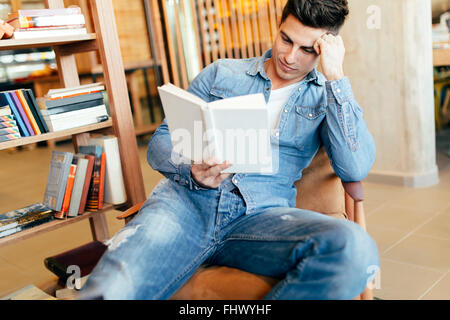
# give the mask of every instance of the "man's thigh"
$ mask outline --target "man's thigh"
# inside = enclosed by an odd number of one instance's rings
[[[233,267],[253,273],[279,278],[283,278],[288,271],[293,269],[302,258],[316,254],[320,251],[333,250],[344,246],[350,232],[356,239],[362,231],[358,225],[346,220],[333,218],[316,212],[294,208],[272,208],[259,213],[243,217],[235,221],[223,234],[222,241],[213,256],[208,259],[208,263]]]
[[[213,231],[214,219],[214,214],[208,215],[201,212],[187,192],[182,189],[178,190],[168,181],[157,187],[135,217],[109,241],[107,251],[91,275],[89,280],[94,281],[103,288],[107,298],[120,299],[161,299],[168,298],[197,268],[208,256],[212,251],[211,235]]]

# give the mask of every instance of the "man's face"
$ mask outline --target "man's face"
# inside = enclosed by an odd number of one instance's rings
[[[313,47],[316,40],[320,38],[323,34],[327,33],[327,29],[318,29],[309,27],[304,25],[297,19],[293,15],[289,15],[280,26],[279,32],[275,40],[272,50],[272,55],[275,73],[275,76],[284,82],[295,82],[304,78],[316,65],[319,58]]]

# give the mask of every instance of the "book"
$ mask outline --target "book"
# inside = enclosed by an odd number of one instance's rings
[[[104,105],[103,97],[101,97],[101,99],[90,100],[73,104],[56,107],[55,107],[48,109],[41,109],[42,116],[57,114],[65,113],[78,110],[81,110],[93,107]]]
[[[73,97],[86,94],[95,93],[105,90],[105,86],[101,83],[94,83],[90,84],[82,85],[76,87],[56,89],[50,89],[44,97],[49,99],[54,100]]]
[[[207,103],[198,97],[169,83],[158,88],[174,149],[174,154],[181,157],[172,161],[199,163],[210,158],[214,158],[221,162],[228,161],[232,163],[231,167],[222,171],[222,173],[273,173],[273,167],[271,137],[271,131],[267,106],[263,94],[252,94],[222,99]]]
[[[20,134],[19,131],[20,130],[16,127],[11,127],[9,128],[0,128],[0,136],[4,135],[13,134]]]
[[[35,133],[26,114],[24,109],[19,101],[19,100],[15,91],[8,91],[7,93],[11,98],[16,108],[19,112],[23,122],[24,122],[25,125],[30,136],[34,136],[36,134]]]
[[[83,14],[72,14],[70,15],[62,15],[40,16],[19,16],[8,21],[8,23],[17,29],[31,29],[43,27],[64,26],[74,25],[81,26],[85,25],[85,19]]]
[[[23,94],[23,90],[16,90],[15,92],[18,98],[19,102],[24,110],[27,116],[31,126],[36,135],[41,134],[41,132],[38,125],[37,124],[33,113],[32,113],[27,101],[24,96]]]
[[[10,95],[6,92],[0,92],[0,104],[5,104],[5,103],[9,105],[13,114],[13,118],[9,118],[13,121],[15,119],[18,123],[19,131],[20,129],[21,136],[26,137],[30,136],[24,122],[23,121],[18,109],[15,106]],[[9,116],[3,116],[2,119],[8,119],[5,117],[11,117]],[[6,121],[8,120],[3,120]]]
[[[90,139],[88,143],[101,146],[106,156],[106,172],[104,182],[105,185],[104,190],[104,202],[116,205],[124,203],[127,200],[125,187],[124,183],[119,149],[117,137],[109,135]]]
[[[92,176],[93,168],[95,160],[95,156],[89,155],[85,155],[79,154],[85,157],[84,158],[89,161],[88,162],[85,179],[84,180],[83,190],[82,192],[78,214],[83,214],[85,210],[88,193],[90,186]]]
[[[8,295],[1,298],[0,299],[1,300],[57,300],[56,298],[50,295],[44,291],[32,284],[29,285]]]
[[[11,107],[10,109],[9,105],[4,105],[6,106],[1,106],[0,109],[0,116],[4,116],[11,115]]]
[[[16,12],[9,13],[8,15],[8,19],[10,20],[21,16],[34,17],[38,17],[58,15],[68,15],[81,14],[82,12],[80,7],[74,6],[70,6],[72,7],[64,8],[41,9],[21,9]]]
[[[103,209],[104,192],[105,172],[106,166],[106,154],[103,152],[101,155],[100,169],[100,173],[99,180],[100,178],[99,185],[98,205],[98,207],[99,210]]]
[[[20,129],[17,126],[17,122],[13,120],[11,121],[0,121],[0,128],[17,128],[18,131]]]
[[[52,154],[47,182],[46,189],[44,196],[43,204],[55,211],[61,211],[68,177],[73,158],[73,154],[69,152],[53,151]]]
[[[92,93],[80,95],[72,97],[58,99],[54,100],[50,100],[45,98],[38,98],[37,100],[38,104],[41,108],[42,109],[49,109],[66,106],[72,105],[88,101],[95,100],[103,99],[103,93],[101,92],[94,92],[96,93]]]
[[[67,216],[70,204],[71,196],[73,188],[74,182],[77,166],[76,158],[75,158],[70,168],[68,177],[65,190],[63,203],[62,206],[61,211],[55,213],[55,218],[60,219],[65,219]]]
[[[97,241],[93,241],[79,247],[48,257],[44,259],[44,264],[47,269],[56,275],[60,279],[59,283],[65,284],[70,275],[67,272],[67,268],[71,265],[78,265],[80,268],[80,276],[84,277],[90,274],[108,247],[103,242]]]
[[[90,186],[88,192],[85,208],[86,211],[98,211],[99,205],[99,195],[100,181],[101,167],[102,147],[94,145],[89,145],[85,146],[79,146],[78,151],[83,154],[89,155],[93,155],[95,157]]]
[[[79,35],[87,34],[87,28],[63,28],[65,29],[49,30],[44,30],[22,31],[15,31],[13,35],[13,39],[20,40],[29,39],[44,38],[57,37],[61,37]]]
[[[31,205],[24,208],[14,210],[6,213],[0,214],[0,238],[34,226],[53,220],[54,211],[49,208],[41,203],[36,203]]]
[[[44,120],[35,98],[33,91],[30,89],[26,89],[23,91],[24,95],[25,99],[26,99],[31,110],[34,115],[40,129],[41,133],[45,133],[50,132]]]
[[[13,115],[8,115],[6,116],[0,116],[0,122],[8,122],[15,121],[15,119]]]
[[[21,138],[21,135],[19,134],[8,134],[6,135],[0,135],[0,142],[4,142],[12,140],[15,140]]]
[[[73,157],[77,158],[77,168],[71,196],[69,208],[68,213],[68,217],[73,217],[78,215],[78,213],[81,201],[86,174],[87,169],[89,161],[81,155],[78,154]]]
[[[46,116],[44,116],[44,120],[48,127],[51,132],[64,130],[97,123],[109,118],[105,105],[101,105],[103,106],[94,107],[65,113]]]

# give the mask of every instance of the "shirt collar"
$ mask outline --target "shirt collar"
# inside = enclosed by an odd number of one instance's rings
[[[269,49],[261,56],[255,59],[250,65],[246,73],[252,76],[255,76],[259,73],[265,80],[269,80],[265,72],[264,65],[265,61],[272,57],[272,49]],[[305,82],[313,82],[318,85],[322,86],[326,82],[322,78],[320,74],[315,67],[305,78]]]

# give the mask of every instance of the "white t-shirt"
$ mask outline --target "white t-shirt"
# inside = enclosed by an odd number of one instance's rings
[[[281,111],[287,102],[289,98],[299,83],[293,83],[293,84],[274,90],[272,90],[267,105],[269,112],[269,123],[271,128],[276,129],[280,117]]]

